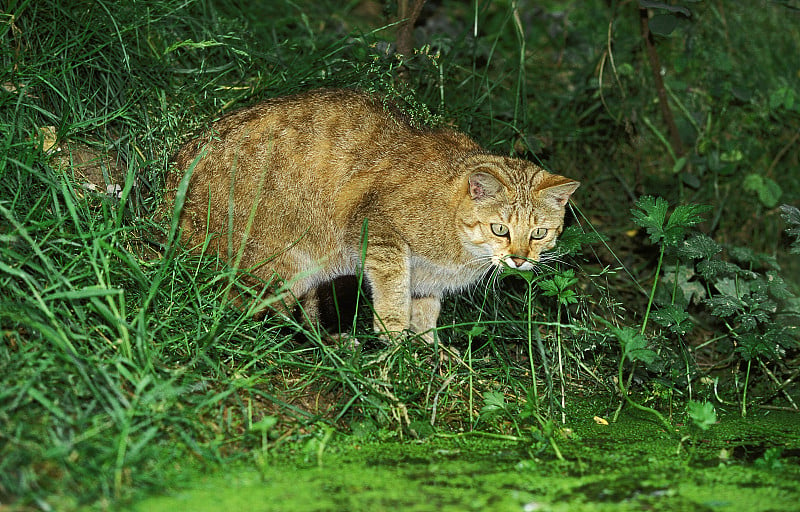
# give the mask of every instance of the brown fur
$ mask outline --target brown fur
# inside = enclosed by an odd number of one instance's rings
[[[527,161],[491,155],[465,135],[448,129],[423,130],[412,127],[404,116],[371,95],[347,90],[320,90],[298,95],[273,99],[223,117],[212,125],[210,133],[183,146],[175,159],[179,172],[173,172],[167,183],[173,194],[184,172],[194,166],[180,222],[189,243],[199,248],[209,235],[211,249],[233,262],[241,250],[240,267],[267,281],[277,277],[286,285],[281,298],[287,309],[299,298],[312,318],[316,310],[314,289],[337,276],[356,274],[362,268],[372,291],[376,331],[393,333],[409,329],[430,338],[438,317],[441,296],[469,287],[494,266],[508,265],[528,270],[544,250],[551,249],[562,229],[565,203],[580,183],[548,172]],[[367,240],[361,240],[365,220]]]

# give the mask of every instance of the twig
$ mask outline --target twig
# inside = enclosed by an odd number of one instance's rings
[[[439,397],[444,390],[448,387],[457,374],[453,373],[447,378],[434,395],[432,406],[432,409],[430,423],[431,426],[435,426],[436,415]]]
[[[409,58],[413,50],[414,45],[413,28],[422,10],[425,0],[400,0],[398,3],[398,20],[401,22],[398,28],[396,38],[396,53],[405,59]],[[399,76],[405,80],[408,74],[408,70],[405,65],[401,65],[398,69]]]
[[[684,151],[683,146],[678,129],[668,102],[668,95],[660,72],[661,68],[660,62],[653,38],[649,28],[649,16],[647,8],[640,8],[640,26],[641,34],[645,44],[656,90],[659,100],[659,104],[663,117],[668,129],[671,146],[674,153],[678,158],[684,155]]]
[[[777,154],[771,163],[765,175],[771,178],[774,170],[778,163],[788,151],[800,138],[800,131],[797,131],[791,139]]]
[[[770,399],[779,393],[782,393],[787,400],[792,406],[794,411],[798,411],[798,406],[791,396],[786,390],[785,387],[792,382],[793,378],[797,375],[797,371],[782,383],[778,379],[759,358],[759,365],[766,374],[778,387],[775,391],[767,400]]]

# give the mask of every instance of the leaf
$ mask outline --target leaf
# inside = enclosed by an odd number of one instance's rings
[[[787,300],[795,297],[794,293],[789,288],[781,276],[775,271],[768,271],[766,272],[768,288],[770,296],[780,300]]]
[[[793,206],[786,204],[780,206],[782,212],[781,216],[788,225],[791,226],[786,229],[787,234],[795,238],[790,248],[790,253],[795,254],[800,254],[800,210]]]
[[[776,359],[780,356],[782,351],[778,345],[771,336],[748,333],[738,338],[738,345],[734,351],[740,354],[746,360],[765,358],[769,360]]]
[[[767,324],[770,320],[771,315],[775,312],[775,303],[771,301],[764,303],[759,303],[756,307],[752,307],[752,303],[745,302],[747,306],[751,306],[748,311],[737,316],[734,321],[739,324],[738,329],[739,332],[754,331],[757,329],[759,324]]]
[[[182,40],[174,43],[164,50],[163,55],[173,52],[180,48],[186,48],[190,50],[201,49],[212,47],[222,46],[225,44],[217,41],[208,40],[196,42],[191,40]]]
[[[754,461],[754,466],[770,470],[781,470],[784,466],[783,462],[780,459],[783,453],[783,448],[779,446],[774,446],[767,449],[762,457],[759,458]]]
[[[750,173],[745,179],[743,183],[744,190],[756,193],[761,203],[768,208],[772,208],[777,205],[779,199],[782,194],[782,190],[779,184],[773,180],[755,173]]]
[[[696,275],[691,267],[683,267],[667,266],[664,268],[662,282],[669,288],[666,294],[669,298],[660,303],[667,304],[680,303],[685,306],[690,300],[694,303],[698,303],[706,297],[706,289],[702,283],[698,280],[691,280]],[[678,295],[673,293],[673,287],[677,283],[679,293],[682,297],[680,301]]]
[[[557,295],[558,291],[556,284],[553,280],[545,280],[537,283],[539,287],[542,291],[543,295],[548,296],[553,296]]]
[[[750,292],[750,287],[747,281],[725,277],[714,282],[715,288],[723,295],[737,299],[741,299]]]
[[[658,324],[669,328],[671,332],[683,336],[693,328],[693,324],[689,321],[690,315],[683,309],[676,306],[667,306],[651,313],[651,317]]]
[[[686,228],[696,225],[703,220],[701,214],[711,209],[709,205],[679,205],[667,219],[668,202],[661,197],[655,198],[651,196],[643,196],[635,203],[639,210],[633,209],[631,211],[635,223],[645,228],[649,234],[652,242],[657,244],[662,238],[665,245],[674,246],[684,238]]]
[[[713,280],[719,277],[726,276],[735,276],[739,275],[749,277],[753,277],[755,274],[742,268],[735,264],[730,262],[715,259],[701,260],[697,265],[696,268],[700,275],[707,280]]]
[[[687,412],[694,425],[704,431],[717,422],[717,417],[715,409],[709,401],[701,402],[690,400],[687,404]]]
[[[740,299],[726,295],[721,296],[713,297],[705,300],[704,302],[711,310],[712,314],[721,318],[729,317],[743,310],[743,305]]]
[[[476,324],[472,326],[472,328],[467,332],[467,336],[474,337],[480,336],[486,329],[486,326]]]
[[[492,417],[499,413],[503,412],[506,408],[505,396],[502,392],[496,391],[488,391],[483,394],[484,404],[481,410],[481,416],[488,418]]]
[[[273,416],[265,416],[265,417],[251,425],[251,430],[262,432],[268,432],[272,430],[279,420]]]
[[[568,289],[579,281],[574,275],[574,271],[569,269],[559,274],[555,274],[552,279],[544,280],[537,283],[544,296],[553,296],[557,297],[560,304],[565,305],[577,302],[577,296],[575,292]]]
[[[697,233],[680,244],[677,250],[679,257],[686,259],[707,259],[722,251],[722,247],[710,237],[701,233]]]
[[[683,170],[688,160],[687,156],[683,156],[678,158],[673,166],[672,171],[673,174],[676,174]]]
[[[652,196],[641,196],[635,204],[640,210],[630,209],[633,216],[633,221],[640,226],[645,228],[650,235],[650,239],[652,243],[658,243],[663,236],[663,228],[666,218],[668,207],[668,202],[661,197],[655,198]]]
[[[796,110],[796,106],[798,105],[797,96],[793,88],[784,86],[779,88],[771,93],[769,99],[769,106],[771,110],[777,110],[783,108],[787,110]]]
[[[513,268],[507,266],[503,266],[502,273],[499,274],[499,279],[504,279],[511,276],[516,276],[521,278],[528,283],[532,283],[537,276],[536,273],[529,271],[525,271]]]
[[[674,246],[683,239],[685,228],[691,227],[703,221],[701,214],[713,209],[710,205],[697,205],[691,204],[689,205],[680,205],[675,208],[667,223],[664,236],[664,243],[669,246]]]
[[[567,226],[557,240],[556,252],[560,255],[573,255],[580,252],[584,244],[591,244],[601,242],[608,238],[596,231],[584,232],[582,227],[577,225]]]
[[[774,257],[756,252],[749,247],[739,246],[732,246],[727,249],[730,256],[738,262],[748,264],[748,266],[767,267],[773,270],[780,270],[780,267]],[[758,275],[748,271],[749,277],[754,278]]]
[[[688,17],[691,17],[691,12],[688,8],[680,6],[676,6],[668,4],[667,3],[653,0],[639,0],[639,4],[641,8],[652,9],[659,9],[675,13],[680,13]]]
[[[647,364],[652,364],[655,360],[657,356],[656,352],[647,347],[647,339],[636,329],[629,326],[617,327],[604,319],[598,318],[599,321],[607,326],[620,343],[623,350],[623,358],[627,358],[631,361],[641,361]]]
[[[678,18],[673,14],[657,14],[648,20],[649,29],[654,34],[661,36],[669,36],[677,26],[678,22]]]

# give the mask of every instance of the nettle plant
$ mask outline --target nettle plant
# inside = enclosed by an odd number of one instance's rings
[[[797,327],[800,316],[800,303],[780,275],[780,267],[774,258],[757,253],[746,247],[721,245],[705,234],[688,231],[702,220],[701,214],[709,210],[707,206],[679,205],[668,215],[669,205],[665,199],[643,196],[637,201],[632,213],[635,222],[646,229],[652,242],[660,246],[659,259],[641,331],[645,333],[647,322],[651,319],[675,337],[682,338],[694,329],[697,317],[713,325],[719,334],[696,348],[716,343],[714,349],[723,353],[725,361],[734,360],[733,368],[737,370],[744,366],[744,379],[740,378],[740,371],[734,371],[736,388],[741,394],[741,410],[744,417],[748,406],[747,392],[754,364],[777,385],[773,393],[764,395],[763,399],[768,399],[783,391],[775,374],[787,352],[799,346]],[[783,205],[784,218],[790,226],[788,233],[800,239],[800,212],[794,207]],[[789,251],[800,254],[800,240]]]

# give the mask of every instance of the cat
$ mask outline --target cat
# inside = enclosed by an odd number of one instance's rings
[[[415,127],[404,114],[375,95],[349,89],[324,89],[271,99],[224,116],[212,124],[209,132],[182,145],[174,160],[176,168],[168,177],[167,187],[172,199],[184,173],[192,170],[180,221],[184,241],[199,251],[205,241],[211,250],[242,268],[271,285],[277,300],[270,308],[285,315],[300,301],[308,322],[314,323],[318,314],[316,288],[340,276],[362,273],[371,290],[375,331],[392,340],[410,331],[432,342],[443,296],[470,287],[491,271],[507,267],[530,271],[543,252],[553,248],[562,230],[565,206],[580,182],[550,173],[528,161],[488,153],[465,134],[447,128],[433,129]]]

